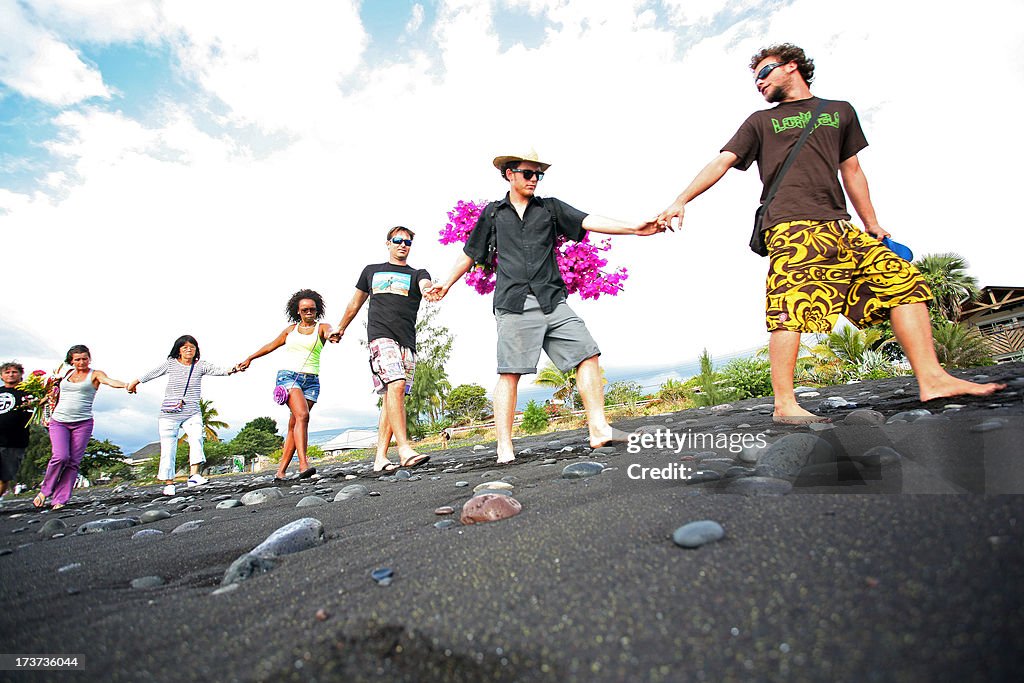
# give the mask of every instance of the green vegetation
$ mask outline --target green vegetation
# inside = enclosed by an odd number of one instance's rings
[[[471,423],[484,419],[490,414],[491,404],[486,395],[486,391],[482,386],[475,384],[464,384],[456,387],[449,393],[447,401],[447,414],[456,424]]]
[[[520,427],[524,432],[532,434],[544,431],[549,426],[549,418],[547,413],[542,406],[531,400],[524,411],[522,420]]]

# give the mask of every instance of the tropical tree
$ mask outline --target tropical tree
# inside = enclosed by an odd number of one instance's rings
[[[969,265],[966,259],[958,254],[957,253],[928,254],[913,262],[932,290],[934,298],[932,306],[945,320],[957,321],[963,304],[978,297],[980,292],[977,279],[967,273]]]
[[[846,326],[838,331],[833,332],[823,337],[818,345],[811,350],[814,354],[827,360],[835,359],[850,364],[860,364],[863,359],[864,353],[877,347],[882,339],[882,331],[872,328],[861,330],[851,326]]]
[[[691,398],[697,406],[707,407],[722,404],[731,399],[734,393],[731,389],[722,387],[718,384],[720,380],[718,374],[714,373],[712,359],[705,347],[699,359],[701,370],[699,377],[700,385],[700,392],[694,392]]]
[[[576,389],[576,368],[571,369],[567,372],[563,372],[549,362],[547,366],[541,369],[534,380],[534,384],[541,386],[554,388],[553,398],[565,402],[568,411],[575,410],[574,401],[574,393]]]
[[[945,368],[963,368],[994,363],[986,341],[977,329],[949,321],[945,321],[935,325],[933,329],[933,340],[938,360]]]
[[[218,429],[226,429],[230,427],[228,423],[218,420],[218,411],[213,405],[212,400],[200,399],[200,411],[204,428],[204,435],[206,440],[215,442],[219,441]]]
[[[486,416],[490,410],[490,403],[487,399],[486,391],[483,387],[476,384],[464,384],[456,387],[449,393],[446,410],[453,420],[465,420],[471,423]]]
[[[450,358],[454,337],[446,326],[439,324],[436,320],[439,309],[435,306],[427,305],[416,324],[417,354],[417,363],[415,377],[410,393],[406,398],[405,405],[410,431],[414,431],[413,425],[425,417],[435,424],[444,414],[445,399],[452,388],[445,369],[446,364]]]
[[[685,383],[679,380],[673,378],[669,378],[660,386],[657,394],[657,398],[667,401],[677,401],[686,398],[688,391]]]

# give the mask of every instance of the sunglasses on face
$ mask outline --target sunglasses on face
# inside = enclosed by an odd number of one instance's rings
[[[511,172],[516,173],[520,173],[526,181],[529,181],[536,177],[538,181],[542,180],[544,176],[544,172],[527,169],[511,169]]]
[[[404,239],[402,238],[394,237],[390,239],[391,243],[397,245],[401,245],[403,244],[408,247],[411,247],[413,240],[411,239]]]
[[[754,77],[755,81],[764,79],[776,68],[783,65],[783,63],[769,63],[764,66],[756,73]]]

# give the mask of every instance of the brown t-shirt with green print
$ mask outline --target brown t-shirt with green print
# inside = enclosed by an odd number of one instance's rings
[[[829,100],[815,122],[815,126],[785,176],[767,212],[763,225],[767,228],[782,222],[794,220],[849,220],[844,193],[838,177],[838,164],[855,155],[868,145],[854,109],[848,102]],[[762,202],[779,170],[816,110],[820,101],[816,96],[808,99],[782,103],[770,109],[756,112],[749,117],[721,150],[736,154],[738,159],[733,166],[744,171],[756,160],[763,185],[761,197]]]

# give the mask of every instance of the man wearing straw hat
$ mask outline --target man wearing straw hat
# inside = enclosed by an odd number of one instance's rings
[[[555,254],[556,234],[580,242],[588,230],[613,235],[652,235],[665,230],[653,220],[634,224],[585,213],[555,198],[536,197],[536,187],[549,167],[532,149],[524,155],[498,156],[492,161],[510,187],[504,198],[486,205],[447,281],[427,295],[430,300],[439,301],[474,264],[484,263],[495,252],[501,255],[496,264],[497,277],[493,305],[497,326],[497,371],[499,378],[494,393],[497,463],[509,463],[515,459],[511,436],[520,376],[535,373],[542,348],[562,373],[576,369],[576,381],[587,415],[590,445],[595,448],[613,442],[613,431],[604,414],[603,380],[598,358],[601,352],[584,323],[566,303],[567,290],[559,271]]]

